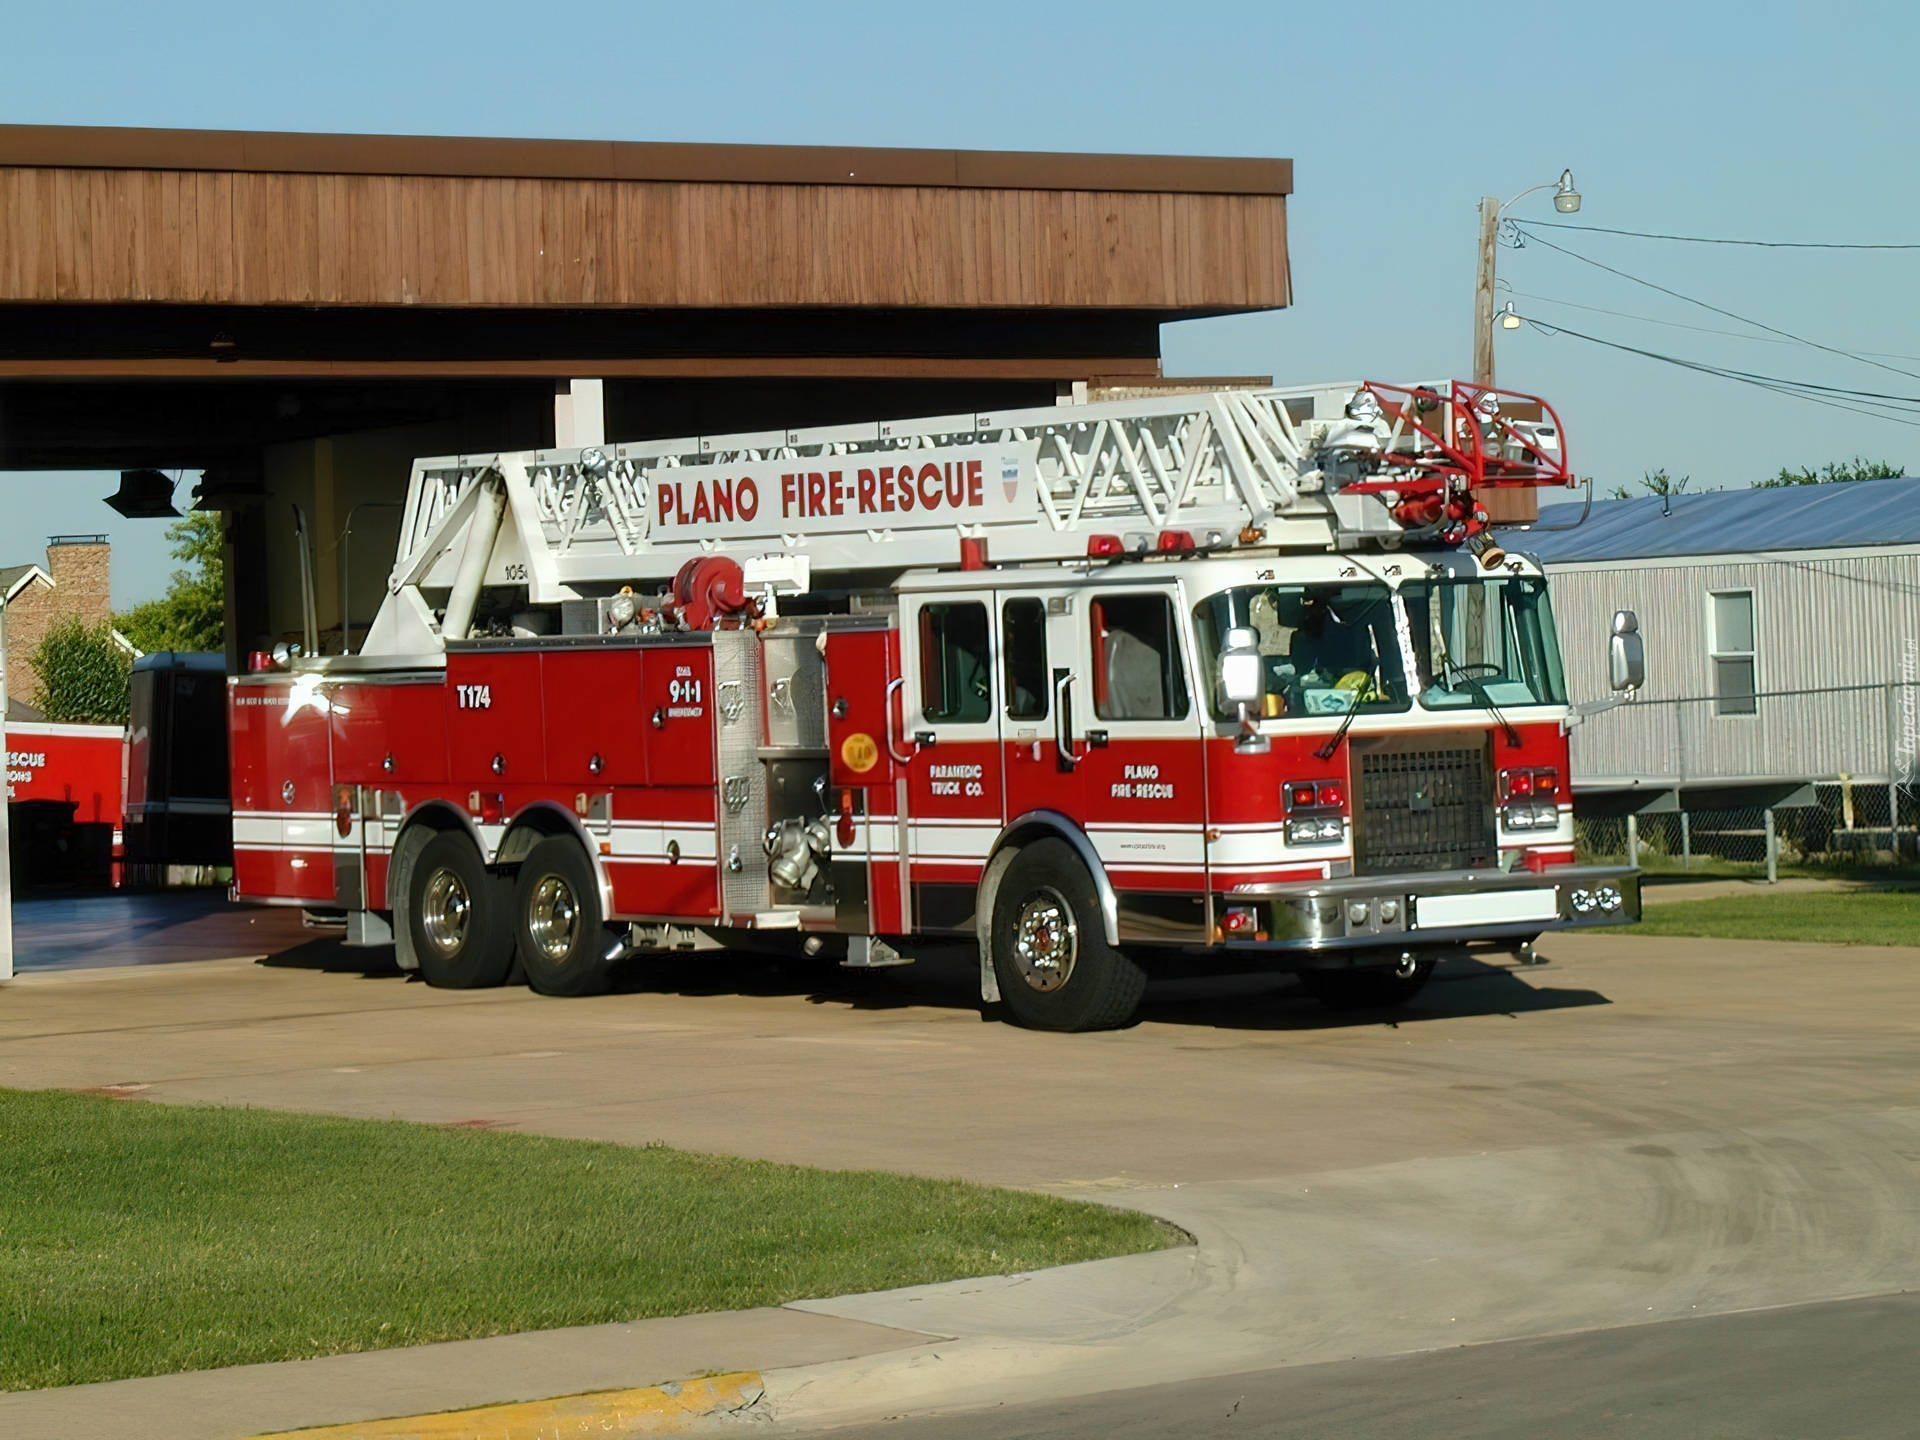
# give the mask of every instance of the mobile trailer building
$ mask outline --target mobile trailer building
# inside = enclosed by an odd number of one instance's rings
[[[1911,478],[1600,501],[1577,527],[1557,528],[1579,512],[1571,506],[1549,508],[1537,529],[1503,535],[1506,545],[1537,557],[1552,576],[1573,701],[1587,703],[1610,693],[1601,648],[1581,641],[1606,635],[1617,610],[1635,611],[1647,651],[1648,683],[1632,702],[1586,718],[1570,735],[1577,814],[1597,816],[1820,806],[1835,813],[1839,829],[1886,833],[1891,798],[1914,780],[1920,695],[1920,490]],[[1911,797],[1898,804],[1908,828],[1915,819]]]

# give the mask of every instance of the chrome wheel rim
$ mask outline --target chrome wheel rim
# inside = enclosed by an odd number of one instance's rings
[[[1057,890],[1044,886],[1027,897],[1019,911],[1013,946],[1015,965],[1024,981],[1034,990],[1044,993],[1055,991],[1067,983],[1072,973],[1078,952],[1077,926],[1071,905]]]
[[[440,867],[429,879],[422,901],[422,928],[429,943],[443,956],[456,955],[463,947],[471,918],[472,902],[464,884],[455,871]]]
[[[551,874],[542,877],[534,889],[529,906],[528,927],[530,938],[543,957],[556,964],[564,963],[573,951],[579,925],[579,906],[573,891],[564,878]]]

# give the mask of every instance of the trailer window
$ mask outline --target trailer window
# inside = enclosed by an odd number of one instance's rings
[[[1195,617],[1215,716],[1223,721],[1238,718],[1237,706],[1228,702],[1217,684],[1218,656],[1230,629],[1253,629],[1262,659],[1264,693],[1256,708],[1259,718],[1293,718],[1406,710],[1410,705],[1392,595],[1384,584],[1245,587],[1213,595],[1196,606]]]
[[[1564,676],[1545,582],[1536,576],[1506,579],[1408,583],[1401,589],[1419,681],[1421,705],[1428,710],[1566,704]]]
[[[1710,656],[1714,674],[1715,715],[1753,715],[1757,713],[1756,663],[1753,591],[1710,591],[1711,621]]]
[[[1044,603],[1038,598],[1015,598],[1005,602],[1002,615],[1002,638],[1006,715],[1013,719],[1043,719],[1049,712]]]
[[[986,606],[980,602],[926,604],[921,610],[919,629],[922,711],[928,722],[981,723],[991,719],[991,663]]]
[[[1159,594],[1102,596],[1091,605],[1095,713],[1101,720],[1179,719],[1188,715],[1189,703],[1175,625],[1175,612],[1170,598]]]

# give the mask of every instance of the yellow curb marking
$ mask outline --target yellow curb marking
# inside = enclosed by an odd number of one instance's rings
[[[254,1440],[560,1440],[573,1436],[624,1436],[677,1431],[693,1420],[719,1410],[735,1410],[758,1400],[764,1388],[758,1372],[738,1372],[642,1388],[587,1393],[541,1400],[274,1433]]]

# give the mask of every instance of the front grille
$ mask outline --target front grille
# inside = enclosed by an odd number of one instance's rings
[[[1356,798],[1356,874],[1375,874],[1402,871],[1433,871],[1490,867],[1496,863],[1496,845],[1485,752],[1480,747],[1429,751],[1361,754]]]

